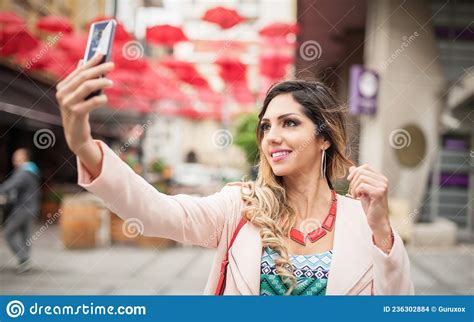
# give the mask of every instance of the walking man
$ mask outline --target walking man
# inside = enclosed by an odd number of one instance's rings
[[[35,219],[39,211],[40,203],[40,174],[37,165],[30,160],[30,151],[24,148],[15,151],[12,160],[15,170],[14,172],[4,183],[0,184],[0,194],[9,196],[16,195],[10,214],[5,223],[5,237],[8,245],[17,258],[19,263],[17,272],[22,273],[28,271],[31,267],[30,254],[31,244],[27,242],[31,235]]]

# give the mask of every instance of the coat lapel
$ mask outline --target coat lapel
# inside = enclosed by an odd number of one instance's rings
[[[362,208],[359,202],[338,194],[338,204],[333,249],[333,258],[331,263],[326,294],[328,295],[347,294],[353,287],[367,272],[372,264],[367,236],[360,227],[366,219]],[[233,246],[229,251],[229,264],[228,269],[238,289],[242,295],[259,295],[260,289],[260,268],[262,252],[262,244],[259,229],[249,221],[241,230],[234,242]]]
[[[260,289],[260,268],[262,252],[262,243],[259,230],[256,226],[249,222],[247,222],[242,228],[236,238],[232,247],[229,251],[229,264],[228,268],[234,278],[235,283],[242,295],[259,295]]]
[[[344,196],[338,195],[338,204],[333,247],[333,257],[330,268],[326,293],[328,295],[343,295],[348,293],[361,277],[365,275],[372,265],[372,261],[370,255],[370,249],[368,249],[367,234],[364,234],[361,227],[366,219],[362,208],[359,202]]]

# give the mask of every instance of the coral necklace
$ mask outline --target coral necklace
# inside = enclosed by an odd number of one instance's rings
[[[308,237],[312,243],[317,241],[327,234],[327,231],[332,231],[334,225],[336,214],[337,207],[337,203],[336,192],[332,189],[332,204],[328,214],[323,222],[322,226],[310,232],[306,235],[302,232],[296,228],[292,228],[290,232],[290,238],[294,241],[304,246],[306,245],[306,237]]]

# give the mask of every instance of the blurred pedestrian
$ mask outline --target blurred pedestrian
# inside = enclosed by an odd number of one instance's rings
[[[31,245],[28,240],[31,236],[32,228],[40,206],[40,174],[38,166],[30,159],[30,151],[24,148],[20,148],[14,152],[12,160],[15,170],[13,174],[6,181],[0,185],[0,194],[5,195],[16,195],[11,211],[5,223],[4,233],[8,245],[18,260],[18,272],[21,273],[28,271],[31,267],[30,253]]]

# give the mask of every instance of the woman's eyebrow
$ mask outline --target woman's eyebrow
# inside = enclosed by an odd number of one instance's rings
[[[277,117],[277,120],[279,120],[288,116],[293,115],[299,115],[296,113],[286,113],[288,114],[283,114]],[[262,122],[265,121],[269,121],[269,119],[268,118],[264,118],[263,117]]]

